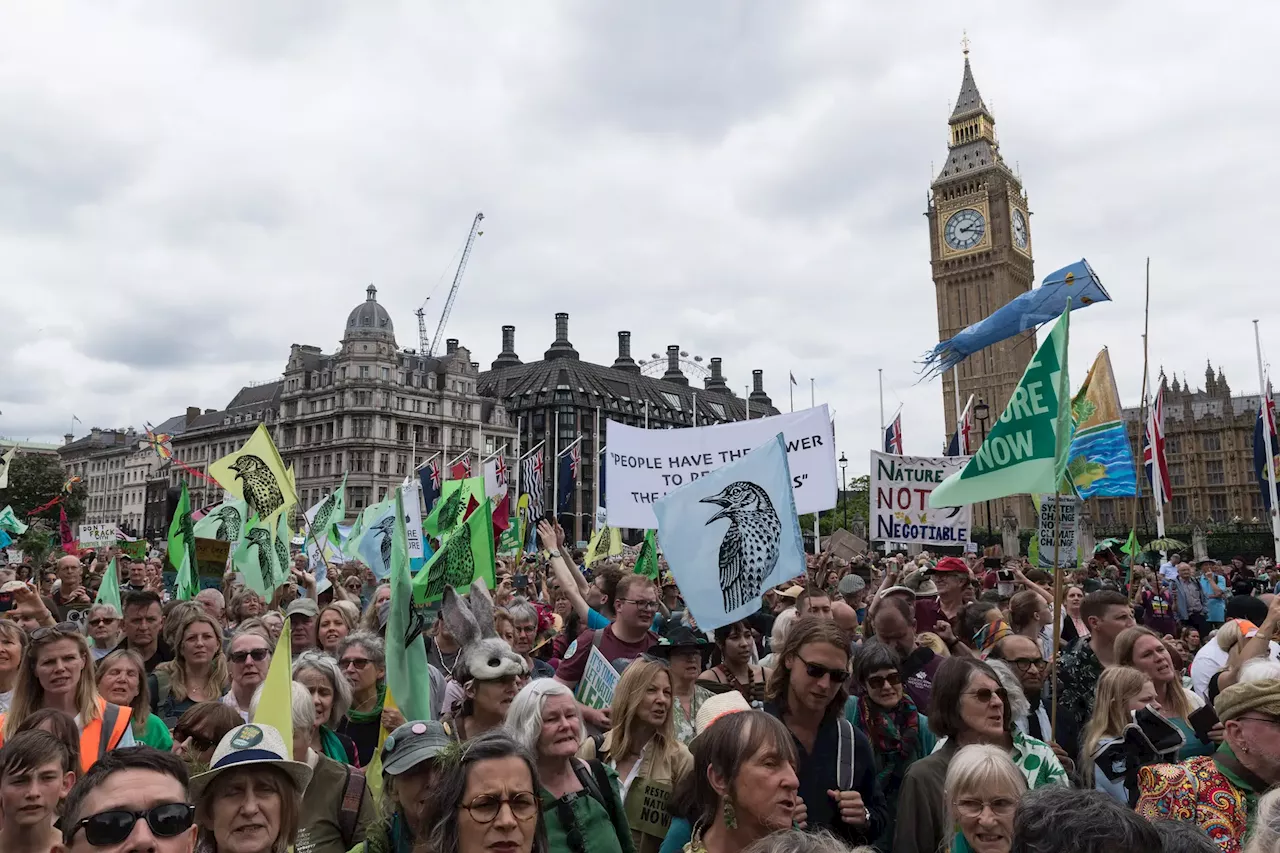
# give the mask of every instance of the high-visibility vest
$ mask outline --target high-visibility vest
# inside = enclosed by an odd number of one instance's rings
[[[130,723],[131,709],[106,702],[101,696],[96,699],[98,711],[97,716],[81,728],[80,747],[81,773],[85,772],[109,751],[117,747]],[[6,715],[0,715],[0,746],[3,745],[3,726]],[[109,733],[105,741],[102,736],[104,729]]]

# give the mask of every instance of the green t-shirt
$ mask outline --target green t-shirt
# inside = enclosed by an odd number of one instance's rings
[[[135,727],[135,738],[139,743],[147,745],[164,752],[169,752],[173,744],[171,734],[160,718],[154,714],[149,714],[139,735]]]

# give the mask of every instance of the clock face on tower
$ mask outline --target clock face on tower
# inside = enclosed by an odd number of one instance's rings
[[[1012,213],[1011,219],[1013,240],[1017,248],[1026,251],[1028,244],[1028,230],[1026,216],[1020,209],[1015,208]]]
[[[954,213],[948,220],[944,229],[944,238],[948,246],[953,250],[960,251],[971,249],[980,243],[985,233],[986,223],[984,218],[980,211],[972,208],[965,208]]]

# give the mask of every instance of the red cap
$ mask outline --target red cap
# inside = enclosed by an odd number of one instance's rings
[[[961,572],[969,575],[969,568],[963,560],[957,557],[952,556],[948,556],[940,559],[929,571],[941,573],[948,572]]]

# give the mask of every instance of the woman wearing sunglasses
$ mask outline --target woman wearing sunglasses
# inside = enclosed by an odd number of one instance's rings
[[[899,656],[893,648],[878,642],[869,642],[860,648],[854,661],[853,677],[862,695],[849,697],[845,710],[846,719],[867,736],[875,758],[877,787],[883,794],[888,806],[889,822],[875,842],[880,849],[889,849],[893,836],[893,822],[902,781],[912,763],[930,754],[936,745],[936,740],[928,727],[928,719],[919,710],[904,689]]]
[[[352,695],[350,685],[342,675],[334,658],[323,653],[308,650],[293,662],[292,679],[307,689],[312,697],[317,725],[310,746],[317,753],[351,766],[360,766],[355,743],[348,737],[334,733],[332,726],[344,718],[351,703]]]
[[[192,774],[207,771],[214,750],[226,734],[244,722],[237,711],[223,702],[202,702],[193,706],[182,715],[173,731],[173,753],[184,760]]]
[[[158,716],[150,712],[150,701],[144,664],[138,652],[126,649],[118,649],[110,652],[96,664],[97,690],[107,701],[130,709],[131,724],[136,742],[164,751],[170,751],[173,743],[169,730]]]
[[[985,744],[974,744],[959,749],[946,774],[944,793],[950,825],[956,828],[951,850],[955,853],[1010,853],[1013,837],[1013,818],[1020,800],[1027,790],[1026,779],[1001,748]]]
[[[893,848],[894,853],[935,853],[950,835],[944,790],[948,768],[960,749],[971,744],[988,744],[1000,748],[1023,774],[1030,790],[1049,784],[1068,784],[1067,776],[1049,744],[1024,734],[1013,725],[1008,697],[994,670],[984,662],[965,656],[955,656],[945,660],[935,673],[928,726],[936,736],[947,740],[935,752],[911,765],[903,781],[899,796]]]
[[[547,853],[550,848],[538,797],[540,787],[536,765],[529,752],[503,732],[490,732],[469,741],[457,760],[446,763],[440,772],[428,806],[428,813],[438,816],[430,830],[426,849],[462,853],[490,853],[495,850],[517,853]]]
[[[150,677],[148,686],[152,696],[152,710],[169,726],[174,725],[183,712],[198,702],[218,700],[227,692],[230,682],[226,655],[223,651],[222,627],[202,609],[195,609],[188,613],[173,631],[174,645],[174,660],[158,665]]]
[[[114,748],[137,745],[130,724],[130,708],[107,702],[97,691],[91,656],[86,640],[73,622],[33,630],[10,708],[0,723],[0,741],[15,734],[26,718],[38,710],[49,708],[60,711],[76,719],[80,732],[81,769],[85,771],[103,755]]]
[[[382,727],[392,731],[404,722],[402,715],[393,709],[384,709],[385,693],[385,645],[379,636],[362,631],[351,634],[340,643],[338,649],[338,667],[351,689],[352,698],[351,705],[344,717],[337,721],[335,731],[350,738],[355,743],[360,766],[367,766],[373,757]]]
[[[275,728],[264,724],[246,724],[233,729],[225,735],[213,753],[209,770],[190,779],[190,798],[196,805],[196,822],[199,827],[197,846],[203,853],[281,853],[294,843],[298,828],[302,794],[314,774],[309,764],[292,760],[289,747]]]

